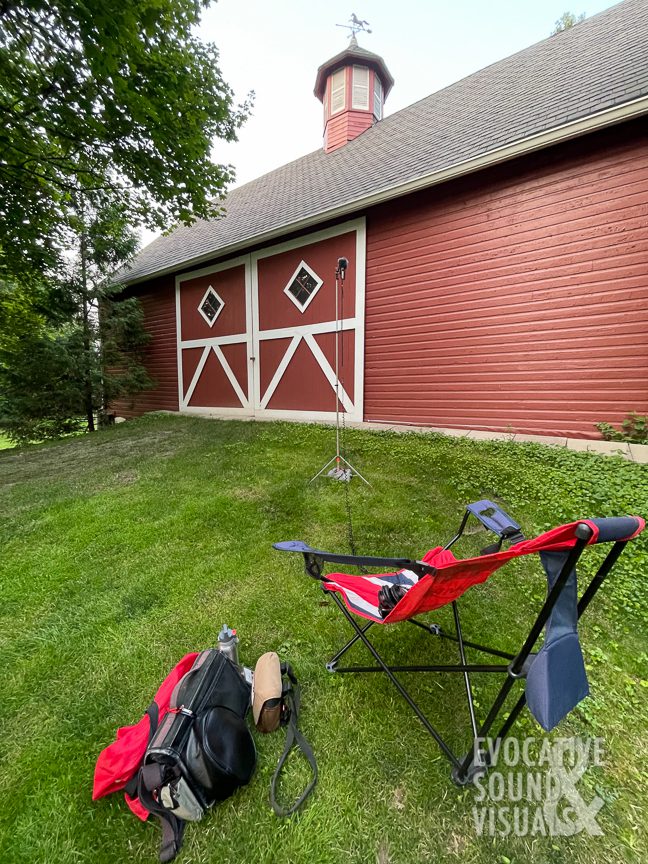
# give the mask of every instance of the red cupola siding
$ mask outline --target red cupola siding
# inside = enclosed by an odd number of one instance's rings
[[[319,67],[314,90],[315,95],[324,103],[324,151],[328,153],[341,147],[358,136],[382,118],[384,102],[394,82],[382,58],[360,47],[353,35],[348,48]]]

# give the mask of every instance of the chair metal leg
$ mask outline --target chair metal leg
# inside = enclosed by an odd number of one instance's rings
[[[357,632],[345,645],[326,665],[326,669],[329,671],[337,671],[335,667],[339,659],[361,638]],[[366,633],[375,622],[370,621],[360,629],[362,633]]]
[[[615,563],[626,545],[626,541],[618,541],[614,545],[602,563],[599,569],[584,592],[578,604],[578,616],[579,620]],[[526,694],[522,693],[497,735],[496,740],[505,738],[526,704]]]
[[[458,642],[457,636],[450,633],[446,633],[438,624],[427,624],[414,618],[407,619],[407,623],[415,625],[433,635],[450,641]],[[463,643],[465,647],[472,648],[481,652],[511,660],[515,659],[516,655],[497,649],[492,648],[464,639]]]
[[[468,669],[464,668],[463,674],[465,685],[471,725],[474,740],[477,736],[477,725],[475,716],[473,696]],[[457,603],[454,600],[452,603],[455,625],[459,648],[460,657],[462,665],[466,666],[466,662],[464,646]]]
[[[524,676],[524,665],[532,651],[552,610],[560,595],[572,570],[575,566],[591,535],[591,530],[584,524],[578,526],[576,543],[572,548],[531,629],[520,651],[509,667],[508,678],[504,681],[486,718],[475,736],[475,741],[485,739],[490,731],[516,680]],[[462,762],[459,770],[453,773],[453,779],[460,784],[465,782],[470,773],[475,755],[474,747],[467,753]],[[515,718],[519,715],[523,705],[519,706]],[[506,728],[508,732],[512,723]]]
[[[493,673],[506,674],[509,667],[505,665],[473,664],[441,664],[437,665],[390,665],[389,667],[392,671],[407,672],[446,672],[469,673],[473,672],[484,673]],[[338,667],[336,666],[329,670],[338,673],[366,672],[383,671],[382,667],[366,666],[355,665],[347,667]]]
[[[495,740],[501,739],[505,738],[508,733],[526,704],[526,694],[522,693],[497,735]]]
[[[364,629],[358,626],[352,616],[336,593],[331,592],[333,598],[336,603],[369,651],[401,695],[409,705],[427,730],[432,736],[456,770],[460,770],[461,764],[457,757],[448,746],[434,726],[430,722],[391,670],[384,662],[375,648],[365,634]]]
[[[597,572],[584,592],[578,604],[578,618],[580,618],[597,592],[605,578],[613,567],[626,545],[628,541],[617,541],[610,550]]]

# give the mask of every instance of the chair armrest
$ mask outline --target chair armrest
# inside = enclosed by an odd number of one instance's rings
[[[521,527],[514,519],[495,503],[486,499],[467,505],[466,510],[471,513],[489,530],[511,543],[516,543],[524,539]]]
[[[278,551],[299,552],[306,557],[314,558],[331,563],[343,564],[352,566],[383,567],[409,569],[421,576],[434,571],[433,566],[406,558],[396,558],[365,556],[331,553],[311,547],[302,541],[283,541],[272,545]]]
[[[589,519],[587,522],[594,525],[598,529],[598,533],[594,543],[627,541],[635,537],[642,532],[645,526],[645,521],[641,517],[633,516],[626,516],[624,517],[606,517]]]

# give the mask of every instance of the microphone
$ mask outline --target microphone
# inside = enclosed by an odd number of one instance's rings
[[[340,277],[342,281],[344,281],[347,268],[348,268],[348,259],[343,257],[338,258],[336,274]]]

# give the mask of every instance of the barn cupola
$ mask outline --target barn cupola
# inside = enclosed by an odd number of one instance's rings
[[[328,153],[341,147],[361,134],[376,122],[382,120],[384,101],[395,82],[381,57],[359,46],[354,33],[347,48],[319,67],[315,84],[314,93],[324,106],[324,150]]]

